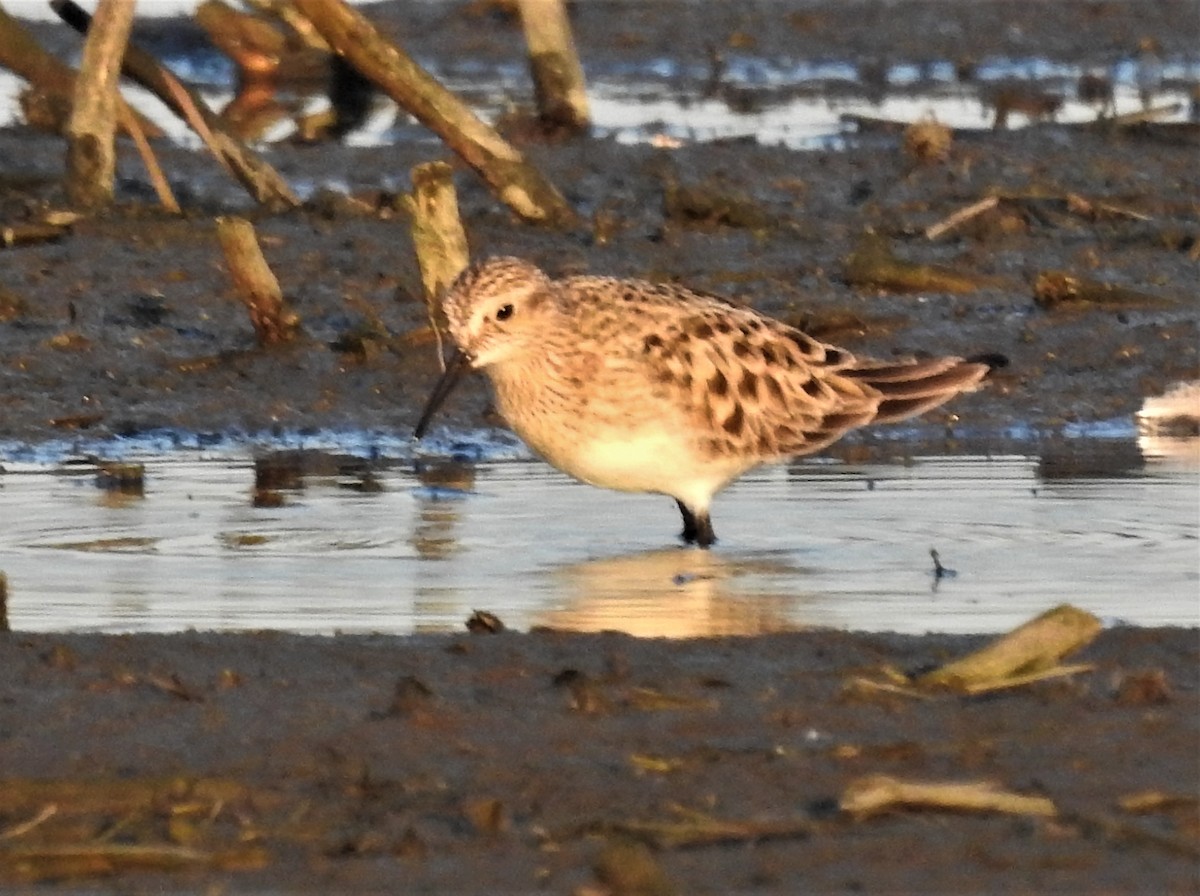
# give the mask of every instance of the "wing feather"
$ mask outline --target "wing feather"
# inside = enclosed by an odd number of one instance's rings
[[[829,445],[850,430],[871,422],[900,420],[936,406],[983,379],[990,365],[951,357],[909,361],[882,361],[856,358],[852,353],[814,338],[793,327],[722,299],[673,285],[595,277],[576,277],[566,280],[579,313],[588,315],[597,349],[613,355],[621,379],[606,383],[608,390],[647,390],[647,414],[680,414],[679,423],[695,433],[701,448],[715,456],[744,455],[750,464],[811,453]]]

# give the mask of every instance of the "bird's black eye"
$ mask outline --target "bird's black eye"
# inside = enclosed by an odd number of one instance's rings
[[[512,304],[505,304],[498,309],[495,315],[497,321],[503,321],[509,319],[512,315],[514,311],[514,308]]]

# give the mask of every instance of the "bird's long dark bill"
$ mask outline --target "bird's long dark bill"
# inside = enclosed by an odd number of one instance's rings
[[[424,408],[414,431],[414,438],[419,439],[423,437],[433,416],[456,386],[464,374],[472,367],[469,356],[456,349],[447,364],[445,371],[435,386]]]

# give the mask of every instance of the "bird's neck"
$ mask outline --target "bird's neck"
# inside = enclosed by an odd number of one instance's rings
[[[577,398],[579,390],[568,382],[556,355],[548,352],[530,354],[517,359],[510,359],[486,369],[495,391],[499,409],[504,417],[516,427],[522,419],[555,415],[568,411]]]

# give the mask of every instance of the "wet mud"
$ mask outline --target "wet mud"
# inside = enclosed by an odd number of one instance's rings
[[[979,638],[810,632],[736,639],[666,641],[553,632],[408,638],[185,634],[162,636],[10,635],[0,640],[4,682],[0,690],[0,833],[35,818],[53,802],[55,815],[0,845],[25,859],[0,861],[9,880],[71,878],[70,868],[38,852],[49,844],[136,844],[191,849],[169,873],[112,855],[121,893],[217,887],[223,892],[312,891],[635,893],[956,892],[1193,893],[1200,836],[1195,793],[1200,688],[1196,633],[1177,629],[1108,630],[1077,658],[1095,667],[1081,675],[975,698],[945,695],[922,699],[854,689],[853,679],[892,667],[907,673],[929,668],[981,643]],[[853,783],[879,773],[903,779],[991,783],[1054,804],[1055,816],[899,808],[863,818],[838,809]]]
[[[46,844],[170,845],[131,871],[128,854],[105,865],[3,861],[6,884],[35,878],[132,892],[193,889],[423,892],[1197,892],[1200,683],[1196,629],[1107,630],[1082,656],[1091,673],[986,697],[924,700],[847,692],[846,681],[865,670],[926,668],[975,643],[971,638],[874,636],[822,631],[741,639],[662,641],[549,633],[404,638],[194,634],[163,636],[0,634],[0,856]],[[665,148],[587,139],[524,147],[590,224],[571,234],[520,226],[466,170],[457,179],[472,253],[525,255],[555,274],[587,272],[675,280],[739,300],[865,355],[1002,352],[1011,362],[991,386],[925,418],[915,434],[950,452],[963,439],[1035,447],[1079,425],[1129,420],[1145,399],[1200,374],[1197,294],[1200,186],[1195,129],[1068,127],[1048,123],[1012,132],[957,134],[944,158],[915,159],[894,135],[863,137],[845,149],[801,152],[743,141]],[[266,155],[308,199],[302,211],[258,213],[208,158],[181,147],[158,147],[186,214],[160,214],[131,149],[123,149],[118,206],[75,223],[56,241],[0,248],[0,442],[99,441],[164,431],[238,438],[319,430],[409,432],[439,369],[433,344],[415,335],[427,322],[405,216],[396,201],[412,165],[447,156],[432,140],[379,147],[272,145]],[[1041,55],[1080,65],[1104,65],[1140,36],[1157,39],[1165,57],[1193,51],[1198,4],[903,3],[890,4],[671,4],[575,4],[585,64],[612,66],[646,54],[702,59],[711,40],[756,53],[859,60]],[[1057,817],[900,811],[860,820],[835,808],[850,782],[876,772],[921,779],[984,780],[1056,803]],[[304,331],[297,344],[262,351],[223,266],[213,216],[248,215]],[[0,131],[0,219],[7,228],[62,208],[63,141],[17,125]],[[466,17],[439,3],[384,11],[389,27],[444,58],[519,59],[520,33],[486,2]],[[846,275],[864,241],[882,241],[892,258],[961,274],[972,288],[895,291]],[[498,424],[481,380],[458,392],[439,422],[457,430]],[[715,820],[737,832],[683,845],[637,824]],[[1046,272],[1110,286],[1100,300],[1038,290]],[[1006,202],[933,240],[925,229],[990,194]],[[175,32],[157,23],[141,33],[162,45]],[[746,826],[777,824],[778,832],[746,836]],[[869,433],[840,450],[872,450]]]

